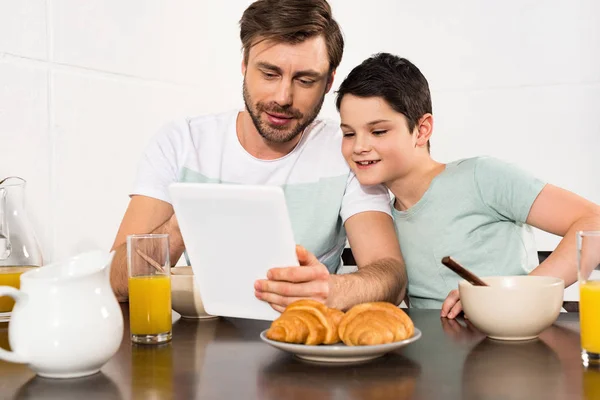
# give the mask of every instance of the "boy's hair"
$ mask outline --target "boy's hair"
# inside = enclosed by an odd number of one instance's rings
[[[240,22],[240,37],[242,42],[244,54],[244,60],[247,64],[250,48],[262,40],[271,40],[284,43],[297,44],[316,36],[323,35],[326,43],[331,73],[339,66],[343,54],[344,42],[342,34],[338,24],[333,18],[331,8],[326,0],[258,0],[251,4],[244,12]]]
[[[367,59],[353,69],[341,84],[337,92],[336,105],[338,112],[344,95],[350,94],[360,97],[382,97],[395,111],[404,115],[407,119],[409,131],[412,133],[421,117],[427,113],[432,113],[432,106],[431,97],[427,80],[417,67],[406,59],[387,53],[378,53]],[[428,141],[428,151],[430,146]]]

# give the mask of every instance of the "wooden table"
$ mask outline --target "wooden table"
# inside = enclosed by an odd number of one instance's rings
[[[420,340],[396,352],[365,364],[349,366],[316,365],[301,361],[260,341],[259,333],[268,326],[269,322],[224,318],[203,321],[179,319],[173,326],[173,342],[159,346],[131,345],[128,329],[128,311],[125,303],[123,310],[127,328],[119,352],[94,376],[69,380],[53,380],[36,377],[27,366],[0,362],[0,398],[35,399],[195,399],[369,399],[559,399],[600,398],[600,370],[585,371],[581,365],[577,313],[561,314],[556,323],[542,334],[539,340],[518,343],[498,342],[487,339],[462,321],[441,319],[437,310],[410,310],[410,316],[424,334]],[[6,346],[6,323],[0,326],[0,345]]]

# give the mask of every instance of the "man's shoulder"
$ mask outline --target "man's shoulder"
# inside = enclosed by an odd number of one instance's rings
[[[192,133],[207,132],[221,132],[222,129],[227,129],[236,118],[239,111],[237,110],[228,110],[220,113],[204,114],[186,118],[185,121]]]
[[[311,123],[307,129],[307,133],[309,137],[310,141],[313,141],[321,143],[329,143],[337,145],[341,143],[342,137],[341,130],[338,122],[331,119],[325,118],[317,118]]]
[[[337,134],[341,132],[340,126],[339,122],[329,118],[325,117],[318,117],[313,121],[309,127],[310,130],[316,130],[325,134]]]
[[[150,143],[163,149],[168,148],[176,149],[178,154],[182,153],[191,147],[198,148],[206,144],[211,145],[221,140],[216,138],[220,138],[231,128],[231,123],[235,124],[235,118],[237,111],[229,111],[216,114],[208,114],[191,117],[182,117],[173,119],[163,125],[154,136]]]
[[[238,110],[231,110],[222,113],[202,114],[195,116],[182,117],[170,120],[161,129],[161,133],[168,134],[192,134],[204,131],[209,132],[214,132],[216,128],[220,126],[225,127],[229,126],[235,120]]]

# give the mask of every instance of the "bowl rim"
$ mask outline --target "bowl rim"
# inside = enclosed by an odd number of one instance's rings
[[[551,288],[557,286],[562,286],[564,289],[564,280],[561,278],[551,276],[531,275],[508,275],[504,276],[494,276],[480,277],[486,284],[488,279],[503,279],[508,278],[520,280],[548,281],[546,283],[536,287],[540,288]],[[465,280],[461,279],[458,283],[459,288],[472,288],[469,290],[487,290],[491,288],[513,291],[526,289],[530,290],[533,286],[514,286],[510,287],[488,286],[476,286]]]
[[[171,267],[170,272],[171,270],[171,277],[176,276],[178,277],[185,276],[185,277],[194,276],[193,270],[192,270],[191,266],[180,266],[178,267]]]

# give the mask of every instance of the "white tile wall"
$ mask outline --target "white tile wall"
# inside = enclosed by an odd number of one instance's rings
[[[36,59],[46,59],[47,52],[46,5],[46,0],[20,0],[16,1],[4,0],[0,2],[0,53],[6,53]]]
[[[539,1],[535,0],[497,2],[490,1],[464,0],[457,2],[432,1],[428,2],[388,1],[335,0],[331,3],[345,33],[347,44],[343,66],[339,71],[342,77],[355,65],[373,53],[380,51],[392,52],[417,62],[435,90],[525,86],[562,83],[597,82],[600,78],[600,60],[593,50],[600,48],[600,28],[598,24],[600,2],[588,0],[567,2],[560,0]]]
[[[51,254],[51,241],[50,218],[52,211],[50,189],[50,145],[47,130],[48,123],[47,82],[47,67],[43,64],[24,63],[19,59],[5,57],[0,59],[0,177],[19,176],[26,180],[26,205],[28,216],[35,228],[36,234],[45,254]]]
[[[53,60],[60,63],[164,81],[200,85],[221,76],[235,76],[240,74],[240,63],[230,63],[231,59],[242,58],[236,24],[246,6],[246,1],[233,1],[217,7],[213,2],[191,0],[179,1],[160,0],[142,3],[111,0],[90,2],[75,0],[54,0],[51,15],[51,24],[54,33]],[[224,64],[222,58],[228,59]]]
[[[52,73],[56,163],[54,182],[56,201],[55,214],[59,222],[55,226],[57,257],[64,257],[73,252],[88,250],[94,248],[110,248],[113,239],[128,202],[128,194],[131,188],[141,153],[151,136],[168,120],[196,113],[199,107],[211,108],[209,103],[196,91],[182,87],[147,82],[108,75],[63,69]],[[60,242],[69,243],[69,246],[62,246]]]
[[[231,0],[227,2],[153,0],[147,2],[52,0],[0,1],[0,176],[17,173],[29,179],[28,208],[49,261],[93,247],[109,248],[125,208],[138,157],[146,141],[163,124],[173,117],[213,112],[242,105],[238,20],[250,0]],[[389,51],[413,60],[428,77],[433,93],[436,125],[432,154],[445,161],[484,153],[514,161],[539,176],[600,203],[600,186],[596,156],[600,143],[600,52],[600,2],[593,0],[560,1],[511,0],[504,2],[482,2],[475,0],[418,2],[403,0],[331,0],[333,10],[345,33],[346,49],[334,90],[353,66],[375,52]],[[327,96],[322,115],[337,119],[333,93]],[[558,239],[539,234],[541,249],[552,249]]]

